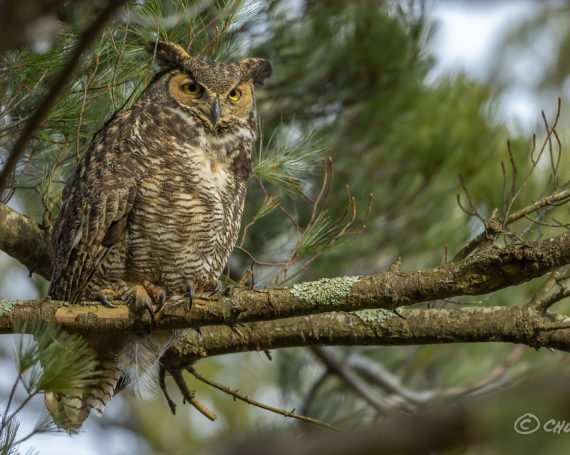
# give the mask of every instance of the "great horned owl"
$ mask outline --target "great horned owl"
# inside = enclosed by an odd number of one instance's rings
[[[51,298],[75,303],[84,300],[97,300],[110,307],[114,299],[126,300],[137,312],[145,308],[153,314],[161,309],[165,301],[190,305],[194,292],[214,289],[236,241],[240,225],[247,183],[251,172],[252,146],[257,130],[254,84],[260,83],[271,74],[271,65],[266,60],[249,58],[233,64],[218,63],[192,57],[180,47],[166,42],[148,45],[162,68],[149,84],[132,108],[119,112],[97,133],[63,192],[63,206],[53,229],[52,240],[54,270],[49,291]],[[46,397],[46,404],[59,424],[72,430],[79,427],[93,409],[99,412],[115,393],[143,370],[164,351],[172,337],[171,333],[154,332],[149,336],[128,335],[121,339],[93,336],[88,339],[98,355],[102,377],[98,386],[91,392],[73,396],[50,393]]]

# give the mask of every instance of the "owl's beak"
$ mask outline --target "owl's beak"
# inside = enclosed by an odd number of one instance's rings
[[[217,125],[219,119],[220,113],[220,108],[219,99],[217,98],[216,97],[210,111],[210,118],[211,122],[214,127]]]

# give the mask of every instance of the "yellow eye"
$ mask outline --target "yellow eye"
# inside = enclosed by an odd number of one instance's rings
[[[234,89],[229,93],[228,98],[233,101],[236,101],[240,99],[241,94],[239,90]]]
[[[193,96],[198,96],[202,93],[202,89],[203,90],[201,86],[195,83],[186,83],[182,85],[182,88],[185,94]]]

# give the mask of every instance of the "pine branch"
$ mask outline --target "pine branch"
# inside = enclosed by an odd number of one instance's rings
[[[32,138],[32,134],[44,119],[61,92],[66,86],[73,74],[74,70],[79,63],[81,55],[98,35],[100,31],[111,18],[120,6],[127,2],[124,0],[109,0],[108,4],[81,37],[73,53],[65,66],[59,73],[57,77],[53,82],[50,89],[41,103],[27,122],[25,126],[8,157],[0,174],[0,194],[7,185],[8,179],[13,172],[20,157],[24,151],[26,146]]]

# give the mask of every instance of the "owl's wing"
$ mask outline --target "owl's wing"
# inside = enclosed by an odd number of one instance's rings
[[[66,186],[63,196],[64,202],[52,234],[52,259],[54,269],[49,294],[52,298],[69,301],[74,303],[81,298],[84,288],[109,250],[119,239],[126,228],[129,213],[133,207],[137,189],[135,173],[136,163],[130,152],[127,141],[120,137],[120,128],[109,125],[99,133],[81,161],[72,179]]]

